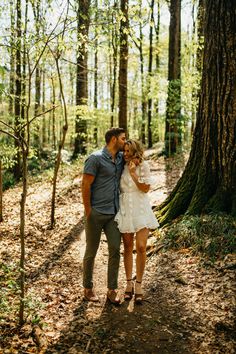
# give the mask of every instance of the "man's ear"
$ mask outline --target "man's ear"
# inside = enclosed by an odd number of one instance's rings
[[[117,137],[116,136],[112,136],[111,141],[112,143],[116,143],[117,139]]]

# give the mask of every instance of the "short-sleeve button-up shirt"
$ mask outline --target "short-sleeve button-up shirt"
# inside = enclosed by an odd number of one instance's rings
[[[94,181],[91,186],[91,206],[97,211],[103,214],[116,214],[119,209],[119,191],[120,179],[124,166],[123,155],[122,151],[117,153],[114,161],[112,160],[112,156],[106,147],[93,153],[86,159],[84,167],[84,174],[89,174],[95,176]]]

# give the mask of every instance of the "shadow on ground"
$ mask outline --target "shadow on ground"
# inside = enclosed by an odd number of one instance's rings
[[[199,318],[191,318],[186,329],[186,322],[181,319],[188,317],[188,310],[178,293],[178,287],[172,287],[172,292],[166,285],[166,281],[160,281],[158,278],[158,267],[156,272],[145,286],[147,290],[145,300],[142,305],[135,305],[133,301],[123,302],[118,308],[106,302],[105,294],[99,304],[88,303],[83,301],[79,303],[72,320],[56,342],[47,349],[46,354],[61,353],[153,353],[169,354],[174,353],[189,354],[195,352],[190,349],[193,343],[191,336],[191,329],[196,327],[200,322]],[[96,312],[100,314],[96,317],[91,315]],[[172,275],[165,274],[167,278]],[[173,270],[176,264],[172,264]]]

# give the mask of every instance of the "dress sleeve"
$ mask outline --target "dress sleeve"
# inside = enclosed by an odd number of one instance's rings
[[[140,165],[139,175],[138,182],[143,183],[150,185],[152,184],[152,177],[151,177],[149,165],[147,161],[143,161]]]

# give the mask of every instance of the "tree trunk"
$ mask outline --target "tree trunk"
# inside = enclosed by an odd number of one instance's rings
[[[198,8],[197,21],[197,30],[198,42],[197,55],[196,64],[198,72],[201,73],[203,64],[203,55],[204,35],[204,28],[205,8],[205,0],[199,0]]]
[[[62,130],[62,137],[58,147],[58,152],[54,169],[53,183],[53,187],[51,205],[51,221],[50,225],[51,229],[54,227],[55,221],[55,202],[56,192],[57,178],[60,165],[61,161],[61,152],[64,147],[67,132],[68,128],[68,121],[67,108],[66,101],[65,99],[63,86],[61,73],[59,65],[59,58],[55,57],[56,66],[58,75],[60,92],[60,96],[62,100],[64,124]]]
[[[21,67],[21,49],[22,33],[21,29],[22,25],[21,6],[21,0],[17,0],[16,5],[17,20],[16,21],[16,69],[15,92],[15,102],[14,106],[15,116],[15,124],[16,136],[19,137],[18,130],[20,125],[21,111],[21,99],[22,91],[21,82],[22,78]],[[17,149],[16,163],[15,164],[13,169],[15,180],[19,180],[21,176],[21,162],[18,142],[15,139],[15,145]]]
[[[97,111],[98,105],[98,32],[96,26],[95,28],[95,44],[94,63],[94,107]],[[96,147],[98,146],[98,129],[96,125],[94,128],[94,133],[93,135],[95,148]],[[99,22],[98,21],[98,1],[96,0],[95,5],[95,12],[96,10],[95,17],[95,23]]]
[[[0,222],[4,221],[3,220],[3,205],[2,201],[3,191],[2,173],[2,162],[0,158]]]
[[[159,208],[159,214],[161,225],[186,212],[190,214],[198,214],[202,212],[224,212],[236,215],[236,122],[236,92],[235,88],[236,76],[236,38],[235,34],[236,12],[235,0],[222,1],[216,0],[206,0],[206,14],[204,30],[205,44],[204,48],[203,69],[199,104],[196,123],[190,156],[183,174],[176,186],[170,195]]]
[[[138,47],[140,60],[141,82],[141,106],[142,114],[141,133],[141,140],[144,145],[146,142],[146,121],[147,105],[147,101],[145,92],[146,92],[145,88],[144,79],[144,65],[143,46],[143,34],[142,25],[143,25],[141,21],[139,21],[139,43]],[[140,6],[139,11],[140,18],[141,20],[142,12],[142,0],[141,0],[139,6]]]
[[[9,115],[12,117],[14,113],[14,104],[15,84],[15,77],[14,79],[15,73],[15,26],[14,7],[13,0],[11,0],[10,3],[10,12],[11,26],[11,30],[10,49],[10,73],[9,92]]]
[[[21,327],[24,323],[24,315],[25,293],[25,208],[27,193],[27,164],[28,150],[23,146],[24,144],[22,140],[22,160],[23,177],[22,175],[23,183],[23,189],[21,194],[20,209],[20,238],[21,246],[20,269],[20,300],[19,319],[19,323]]]
[[[128,0],[121,0],[120,9],[123,16],[120,21],[120,56],[119,79],[119,126],[123,128],[127,131],[127,80],[128,58]]]
[[[153,37],[154,17],[154,0],[151,0],[150,9],[150,18],[149,47],[149,55],[148,74],[148,90],[149,94],[148,103],[148,148],[151,148],[153,144],[152,141],[152,126],[151,128],[152,120],[152,99],[150,94],[151,84],[152,69],[153,53]]]
[[[28,0],[26,0],[25,3],[25,15],[24,24],[23,43],[23,47],[22,66],[22,96],[21,115],[21,119],[24,120],[25,116],[26,98],[26,68],[27,62],[26,43],[27,26],[28,22]]]
[[[57,140],[56,136],[55,119],[55,107],[52,111],[52,116],[51,114],[52,122],[52,141],[53,149],[55,150],[56,148],[56,144]],[[56,97],[55,92],[55,85],[53,75],[51,75],[52,89],[51,100],[52,106],[55,106]]]
[[[34,113],[36,117],[40,112],[41,94],[41,70],[38,64],[35,70],[35,100]],[[37,0],[33,2],[33,9],[35,25],[36,36],[36,40],[39,41],[40,40],[40,36],[39,32],[40,28],[40,0]],[[36,120],[35,124],[34,145],[38,152],[41,148],[40,145],[40,124]]]
[[[156,54],[155,58],[156,66],[156,73],[159,74],[160,68],[160,57],[159,53],[160,39],[160,0],[158,0],[157,3],[157,23],[155,27],[156,39]],[[155,100],[155,110],[158,123],[158,127],[159,126],[159,97],[157,96]],[[157,137],[157,141],[160,141],[160,129],[158,128]]]
[[[42,112],[45,112],[45,102],[46,104],[45,95],[45,69],[44,67],[42,74]],[[42,128],[42,140],[43,148],[45,145],[47,140],[46,137],[46,116],[44,113],[43,117]]]
[[[204,32],[203,34],[204,29],[203,27],[204,25],[203,20],[204,22],[205,12],[205,0],[199,0],[198,7],[196,26],[193,26],[196,28],[197,32],[198,45],[197,49],[196,58],[196,62],[195,64],[199,77],[201,77],[203,62],[203,57],[204,37]],[[196,115],[195,100],[198,98],[200,93],[198,89],[193,89],[192,95],[193,97],[193,103],[191,129],[191,133],[193,134],[195,126],[196,119]]]
[[[89,27],[89,14],[90,0],[79,0],[78,17],[78,44],[79,48],[77,56],[77,64],[76,87],[76,106],[80,106],[87,105],[88,95],[88,67],[87,59],[88,61],[87,46],[87,42]],[[75,140],[74,155],[73,153],[74,158],[78,156],[78,154],[82,154],[86,153],[87,133],[87,123],[85,118],[80,115],[82,114],[77,114],[76,117],[75,131],[76,135]]]
[[[166,113],[165,145],[165,152],[167,156],[170,156],[177,152],[177,148],[181,145],[181,89],[180,75],[181,75],[180,67],[181,31],[180,17],[181,13],[181,0],[171,0],[170,9],[170,16],[169,39],[169,53],[168,76],[168,93]]]
[[[112,14],[113,23],[114,25],[112,27],[112,36],[111,40],[113,51],[113,73],[112,77],[111,96],[111,127],[115,126],[114,125],[114,121],[115,101],[115,95],[116,91],[117,77],[118,51],[118,32],[116,23],[114,23],[114,15]],[[117,3],[115,0],[114,5],[114,11],[117,10]]]

